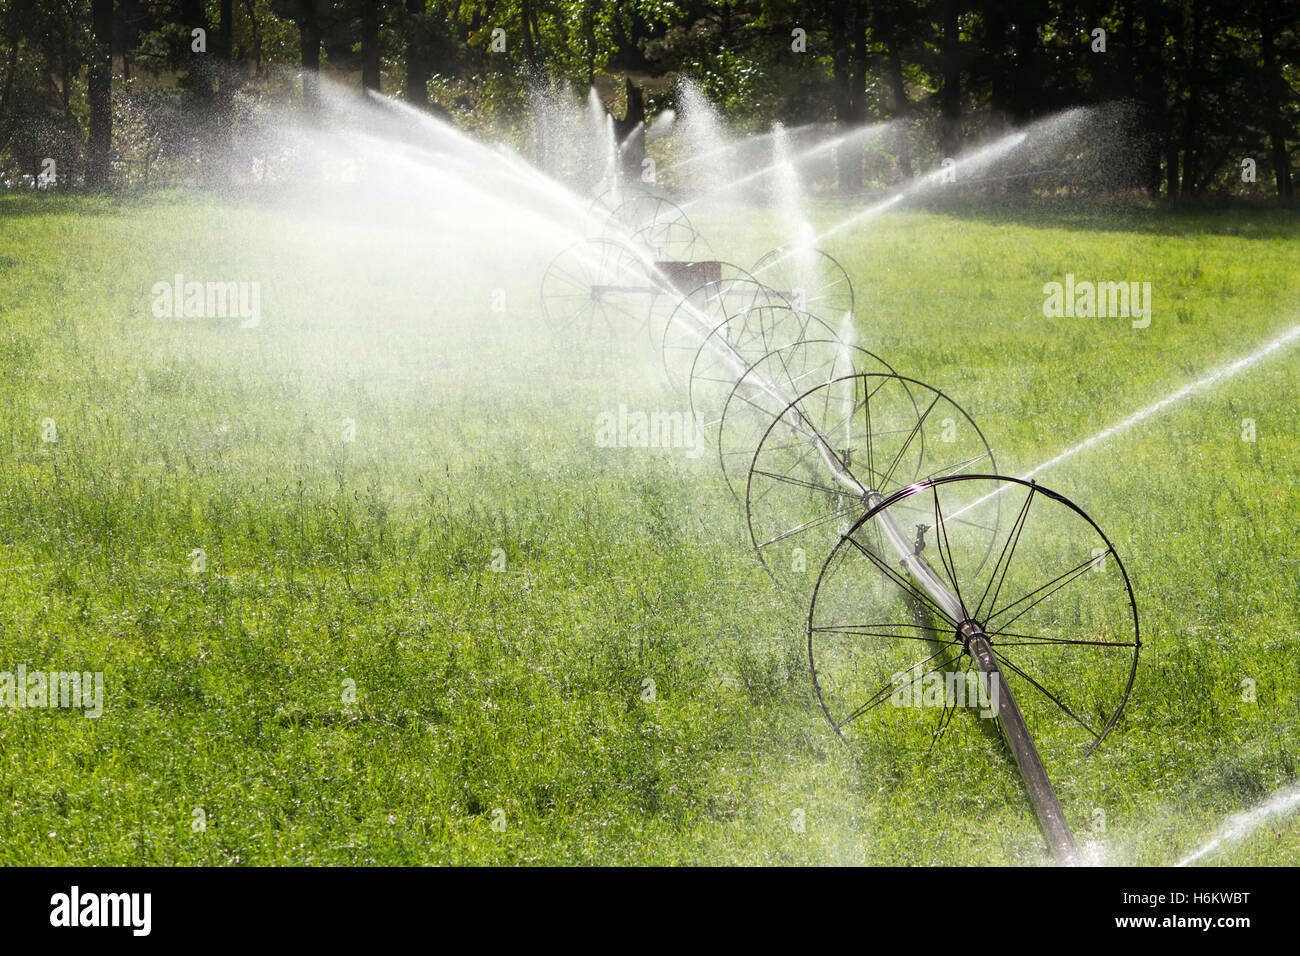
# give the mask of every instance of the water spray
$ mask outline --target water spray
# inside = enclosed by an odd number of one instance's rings
[[[588,237],[560,253],[542,278],[542,309],[558,335],[573,338],[648,332],[660,349],[669,379],[688,394],[694,414],[715,430],[722,470],[738,499],[740,463],[747,463],[743,498],[753,549],[778,585],[798,589],[808,558],[822,563],[809,603],[807,634],[812,680],[827,721],[843,740],[871,725],[886,735],[898,720],[881,706],[911,684],[960,673],[984,682],[996,704],[993,711],[1049,847],[1060,862],[1077,863],[1078,848],[1045,767],[1043,753],[1093,752],[1118,721],[1132,688],[1140,647],[1136,603],[1119,555],[1094,521],[1073,502],[1033,481],[998,475],[992,448],[969,415],[942,391],[903,375],[850,341],[854,299],[848,274],[830,255],[810,244],[770,251],[750,271],[720,260],[691,258],[700,239],[684,210],[665,198],[641,192],[600,197],[593,204]],[[1019,133],[987,154],[1001,153],[1024,138]]]

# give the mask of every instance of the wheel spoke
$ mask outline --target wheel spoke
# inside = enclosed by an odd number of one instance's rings
[[[839,510],[822,515],[781,533],[757,546],[759,550],[815,527],[821,526],[837,518],[841,518],[850,513],[851,509],[844,508]]]
[[[755,470],[753,474],[757,476],[767,477],[773,480],[813,490],[821,491],[831,495],[844,495],[843,490],[819,484],[814,482],[768,472]]]
[[[936,488],[932,487],[931,491],[934,504],[934,527],[936,531],[936,538],[939,545],[940,559],[949,576],[949,580],[957,597],[958,603],[964,610],[965,605],[962,599],[960,586],[957,577],[954,560],[951,551],[950,541],[946,532],[942,511],[939,501],[939,496]]]
[[[1018,605],[1048,588],[1052,588],[1024,608],[1012,618],[1005,622],[1003,628],[1008,627],[1038,605],[1064,587],[1076,580],[1092,566],[1096,563],[1097,558],[1091,558],[1075,568],[1045,584],[988,617],[986,624]]]
[[[919,418],[886,474],[886,481],[890,479],[902,458],[923,426],[925,421],[930,413],[940,400],[941,395],[937,393],[935,397],[925,411]]]
[[[1001,552],[975,612],[976,619],[980,617],[984,606],[984,602],[995,579],[998,583],[989,606],[990,613],[995,606],[1013,554],[1026,520],[1036,488],[1031,485],[1025,500]],[[1002,571],[999,579],[999,570]],[[1007,563],[1003,565],[1004,558]]]
[[[1096,732],[1069,707],[1013,662],[1005,654],[998,655],[998,660],[1027,681],[1053,702],[1065,713],[1086,730],[1096,741],[1100,741],[1101,735]]]
[[[895,691],[948,666],[958,660],[965,652],[961,651],[954,656],[937,664],[918,675],[914,672],[920,667],[944,653],[947,647],[940,649],[925,659],[914,664],[901,672],[909,675],[909,679],[896,686],[892,678],[868,698],[866,702],[854,710],[846,717],[835,725],[836,730],[842,730],[844,726],[862,716],[867,712],[890,698]]]
[[[919,625],[827,625],[810,628],[813,632],[835,634],[852,637],[856,636],[882,638],[898,640],[935,641],[939,638],[922,634],[915,635],[895,634],[888,631],[866,630],[871,628],[915,627],[937,635],[949,633],[948,631]],[[941,643],[952,645],[958,642],[953,631],[953,636]]]
[[[940,616],[941,619],[951,622],[954,628],[958,625],[934,600],[911,585],[880,559],[851,536],[846,536],[847,540],[867,557],[889,578],[921,604]]]
[[[991,642],[995,647],[1018,646],[1073,645],[1110,647],[1137,647],[1137,642],[1096,641],[1092,640],[1052,638],[1039,635],[1026,635],[998,630],[985,632],[987,637],[999,639]],[[1008,637],[1014,640],[1003,640]]]

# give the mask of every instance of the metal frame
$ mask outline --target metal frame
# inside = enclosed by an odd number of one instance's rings
[[[800,412],[795,423],[786,422],[792,432],[811,445],[832,481],[862,503],[866,513],[841,538],[841,544],[869,519],[881,530],[901,567],[958,626],[956,636],[981,672],[997,683],[999,726],[1015,760],[1047,843],[1060,862],[1077,862],[1077,846],[1031,734],[1003,672],[988,635],[925,558],[917,545],[888,512],[888,505],[921,486],[933,486],[946,481],[986,478],[1038,487],[1035,483],[996,475],[952,475],[920,482],[888,496],[859,482],[826,436]],[[703,348],[715,350],[725,365],[738,369],[737,382],[748,374],[750,363],[721,336],[712,335],[714,325],[698,307],[697,297],[708,298],[710,285],[721,288],[723,263],[712,261],[697,263],[666,261],[650,265],[651,274],[664,276],[663,287],[600,286],[590,289],[594,299],[606,294],[639,292],[656,295],[677,290],[681,298],[669,321],[693,320]],[[1135,646],[1133,665],[1119,705],[1101,737],[1110,732],[1126,704],[1134,680],[1140,642],[1135,601],[1127,574],[1119,564],[1133,613]],[[752,385],[784,404],[787,412],[795,407],[799,399],[785,394],[779,384],[762,378]],[[1060,501],[1083,517],[1107,544],[1118,563],[1118,556],[1093,520],[1069,500],[1044,488],[1038,491]],[[815,684],[818,676],[812,658],[812,624],[816,603],[816,589],[809,610],[809,650]],[[709,277],[689,290],[682,289],[681,278],[700,275],[707,269]],[[823,701],[822,706],[837,733],[843,736]],[[818,589],[831,562],[829,556],[818,579]],[[785,411],[769,426],[768,433],[784,418]]]

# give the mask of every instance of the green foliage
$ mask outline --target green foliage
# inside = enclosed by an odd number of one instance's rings
[[[1124,100],[1133,102],[1147,135],[1134,135],[1134,187],[1181,196],[1241,192],[1240,159],[1254,158],[1260,181],[1274,180],[1279,194],[1286,195],[1300,137],[1298,0],[1259,0],[1234,6],[1194,0],[1152,5],[957,5],[951,22],[945,5],[884,2],[867,7],[838,0],[688,0],[682,3],[554,0],[457,1],[405,0],[379,4],[378,56],[386,90],[406,89],[411,51],[428,67],[431,101],[472,128],[521,130],[534,88],[552,83],[582,90],[600,78],[630,76],[651,85],[651,110],[670,106],[672,79],[689,76],[740,130],[832,121],[848,126],[901,117],[918,123],[936,119],[950,83],[964,136],[975,138],[1077,105]],[[0,2],[0,153],[27,165],[34,154],[77,156],[86,130],[85,69],[91,48],[89,0],[53,5],[26,0]],[[304,35],[316,30],[326,71],[355,83],[363,59],[362,0],[246,0],[235,5],[234,58],[262,80],[277,67],[298,68]],[[119,6],[117,28],[132,75],[202,93],[211,79],[189,76],[189,28],[174,2],[153,6],[127,23]],[[221,122],[221,109],[200,103],[196,121]],[[1107,52],[1091,51],[1093,28],[1107,30]],[[790,49],[794,28],[806,30],[804,53]],[[215,32],[220,5],[208,0],[206,21]],[[504,31],[505,50],[492,51],[494,30]]]

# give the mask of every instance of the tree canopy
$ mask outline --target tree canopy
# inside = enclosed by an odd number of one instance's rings
[[[1185,197],[1240,189],[1244,157],[1282,198],[1292,198],[1300,113],[1300,0],[882,0],[870,4],[833,0],[458,0],[0,0],[0,179],[36,179],[49,156],[91,185],[122,178],[131,167],[194,151],[236,123],[240,105],[267,96],[297,96],[308,113],[318,106],[318,75],[394,96],[468,126],[521,127],[538,89],[565,96],[595,86],[613,112],[624,116],[631,88],[651,115],[674,104],[676,77],[689,77],[740,130],[823,122],[848,130],[886,119],[925,131],[937,156],[952,156],[988,132],[1016,127],[1070,107],[1124,101],[1133,120],[1133,183],[1154,195]],[[837,156],[840,187],[863,186],[864,157],[847,147]],[[903,137],[891,157],[898,175],[908,178],[917,159]]]

